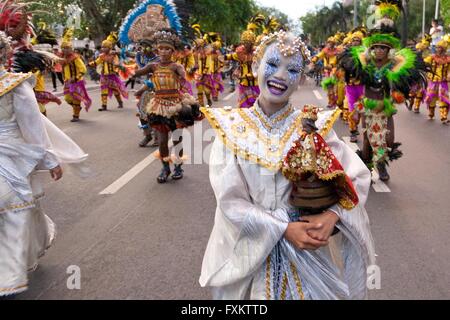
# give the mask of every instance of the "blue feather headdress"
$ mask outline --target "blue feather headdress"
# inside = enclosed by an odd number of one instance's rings
[[[165,28],[171,28],[175,30],[181,36],[182,27],[179,16],[178,16],[175,5],[172,0],[144,0],[133,9],[127,16],[123,21],[122,25],[119,32],[119,41],[124,45],[128,45],[134,42],[129,36],[131,30],[140,17],[146,14],[148,6],[153,5],[159,5],[164,8],[163,13],[165,17],[169,24]]]

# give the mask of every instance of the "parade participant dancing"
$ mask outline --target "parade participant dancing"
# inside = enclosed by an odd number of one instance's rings
[[[159,58],[158,62],[151,63],[144,68],[137,71],[135,77],[151,74],[151,82],[154,86],[154,95],[146,107],[149,123],[157,132],[159,139],[159,151],[155,156],[161,160],[163,167],[160,174],[157,178],[158,183],[166,183],[171,173],[170,163],[174,163],[174,172],[171,179],[177,180],[182,179],[184,170],[182,168],[184,157],[182,146],[182,129],[176,136],[174,131],[194,125],[194,121],[203,119],[198,105],[192,96],[181,92],[181,84],[185,77],[185,69],[179,64],[173,62],[174,55],[180,42],[181,25],[174,5],[168,1],[158,1],[158,4],[153,4],[149,1],[143,3],[138,7],[136,12],[151,12],[153,17],[158,17],[153,25],[162,28],[157,31],[152,30],[153,40],[156,45]],[[169,136],[171,132],[176,154],[171,156],[169,150]],[[132,23],[136,18],[135,14],[133,19],[128,19]],[[148,32],[147,24],[143,31]],[[171,15],[166,16],[167,12]]]
[[[87,69],[80,55],[74,52],[72,40],[73,30],[69,28],[65,32],[61,46],[63,54],[63,60],[62,64],[63,68],[64,88],[64,98],[67,103],[73,107],[73,117],[71,122],[78,122],[80,118],[80,113],[82,109],[81,104],[84,103],[86,112],[88,112],[92,104],[92,101],[87,92],[84,79]]]
[[[420,84],[415,84],[411,89],[409,97],[409,104],[408,109],[412,110],[416,113],[420,113],[420,106],[424,101],[426,97],[426,90],[419,85]],[[431,37],[427,34],[416,46],[416,50],[424,59],[431,55],[430,47],[431,41]]]
[[[345,88],[346,98],[346,102],[347,107],[343,109],[348,109],[348,115],[347,119],[350,131],[350,141],[354,143],[358,142],[358,134],[359,136],[358,126],[360,122],[361,115],[360,114],[361,110],[359,102],[364,95],[364,86],[361,82],[357,75],[353,74],[347,74],[346,72],[345,77],[346,86]],[[364,33],[361,31],[354,31],[349,37],[349,47],[345,50],[350,50],[354,47],[358,47],[362,45],[362,41],[364,37]],[[341,69],[340,64],[337,68]]]
[[[136,76],[152,74],[151,80],[155,87],[155,94],[146,109],[148,114],[149,123],[157,132],[159,139],[159,152],[156,156],[162,161],[163,167],[161,173],[156,180],[160,183],[166,183],[171,174],[170,163],[174,162],[174,172],[171,179],[178,180],[183,178],[183,171],[182,166],[183,162],[182,135],[175,137],[173,142],[176,150],[178,151],[174,156],[170,156],[168,142],[169,144],[169,133],[193,125],[195,121],[202,119],[199,107],[193,97],[186,93],[181,93],[181,83],[185,78],[185,70],[181,65],[173,62],[173,54],[175,53],[179,40],[177,33],[170,29],[164,29],[154,34],[160,60],[159,62],[152,63],[143,69],[137,71]]]
[[[95,64],[101,69],[100,76],[102,106],[97,111],[107,111],[107,106],[108,98],[110,98],[114,95],[119,105],[118,108],[123,108],[123,102],[122,97],[128,100],[128,92],[123,82],[119,76],[119,68],[123,68],[120,63],[118,54],[113,50],[117,41],[117,36],[115,33],[111,33],[102,43],[102,47],[101,48],[102,52],[95,62]]]
[[[431,70],[428,74],[428,89],[425,101],[429,110],[429,119],[434,119],[436,106],[439,107],[441,124],[448,124],[448,113],[450,105],[449,89],[448,84],[450,80],[450,56],[447,51],[449,45],[446,40],[441,40],[435,45],[436,53],[425,58],[424,61],[430,65],[431,65]]]
[[[137,44],[142,46],[142,51],[136,54],[136,63],[141,70],[151,63],[159,61],[159,58],[155,52],[154,47],[154,41],[153,37],[155,32],[168,26],[165,20],[169,19],[171,24],[177,30],[181,30],[181,25],[178,20],[178,17],[174,8],[167,4],[165,8],[159,5],[161,1],[155,0],[147,0],[139,3],[124,19],[119,32],[119,40],[122,46],[126,46],[132,44]],[[150,80],[147,74],[143,87],[134,94],[138,100],[138,115],[140,123],[140,127],[143,131],[144,136],[143,140],[138,144],[141,148],[145,147],[154,139],[151,147],[158,146],[158,137],[154,132],[148,121],[148,115],[146,112],[146,108],[153,96],[154,85]]]
[[[195,94],[193,92],[192,84],[194,80],[195,76],[195,58],[190,45],[185,43],[183,50],[178,51],[176,62],[183,66],[186,72],[186,80],[182,84],[182,93],[188,93],[191,95]]]
[[[201,106],[205,106],[204,97],[206,97],[207,102],[209,106],[212,106],[212,94],[215,90],[212,76],[210,68],[211,67],[210,58],[208,54],[208,50],[209,50],[207,41],[203,39],[203,35],[198,24],[191,27],[197,32],[198,38],[194,40],[195,48],[194,46],[195,70],[195,79],[197,92],[198,102]]]
[[[313,57],[311,61],[313,65],[318,63],[319,61],[323,61],[324,69],[324,76],[325,78],[322,82],[322,87],[327,91],[328,97],[328,108],[332,108],[336,107],[338,98],[337,95],[337,80],[335,74],[337,63],[337,57],[340,52],[336,45],[336,39],[333,35],[333,37],[328,38],[327,42],[326,47],[315,56]]]
[[[45,82],[44,73],[52,68],[55,62],[60,58],[52,54],[27,50],[29,51],[20,51],[15,54],[13,66],[13,72],[26,73],[32,72],[34,75],[36,80],[34,90],[40,111],[45,117],[47,114],[46,105],[51,102],[61,105],[62,101],[57,97],[51,93],[45,90]],[[51,55],[55,57],[50,57]]]
[[[5,70],[7,59],[12,53],[10,40],[2,30],[0,36],[0,98],[2,111],[0,115],[0,226],[0,296],[15,295],[28,289],[28,272],[37,269],[39,259],[53,243],[55,236],[55,226],[51,219],[42,211],[39,202],[42,197],[39,182],[34,174],[36,170],[48,170],[55,181],[61,179],[63,172],[60,164],[64,162],[73,163],[81,163],[88,157],[72,140],[56,127],[40,113],[33,88],[33,73],[10,73]],[[25,60],[13,59],[17,64]]]
[[[370,168],[376,167],[382,182],[390,179],[387,169],[388,160],[392,161],[402,157],[402,152],[398,149],[401,144],[395,142],[394,120],[393,116],[398,112],[393,105],[403,103],[409,95],[412,85],[418,83],[426,87],[426,67],[421,57],[409,48],[402,48],[395,27],[395,21],[400,15],[401,1],[381,0],[376,2],[377,6],[376,12],[377,22],[367,38],[363,42],[364,46],[353,48],[343,55],[341,64],[348,74],[360,75],[361,80],[365,87],[365,97],[362,102],[365,110],[363,117],[364,141],[361,156]]]
[[[230,300],[243,299],[269,300],[280,299],[359,299],[367,297],[366,276],[367,267],[374,262],[374,252],[367,213],[364,208],[370,186],[370,173],[356,154],[343,142],[339,140],[332,128],[341,111],[328,110],[317,114],[316,124],[308,120],[316,108],[307,107],[304,112],[295,108],[290,102],[291,95],[297,90],[305,65],[310,57],[305,45],[300,39],[284,32],[279,32],[265,37],[255,55],[254,68],[257,72],[261,93],[253,108],[245,109],[202,109],[217,134],[211,153],[210,178],[217,201],[215,224],[205,252],[200,280],[201,287],[212,287],[213,298]],[[307,156],[298,158],[295,172],[314,172],[331,178],[341,176],[346,182],[335,188],[342,196],[337,204],[315,216],[305,216],[289,200],[292,186],[283,174],[286,161],[292,153],[304,150],[307,155],[317,146],[317,161]],[[335,241],[331,236],[336,226],[343,238],[335,251],[328,244]],[[304,140],[313,129],[318,130],[313,139]],[[331,256],[338,253],[342,265],[336,264]]]
[[[217,102],[219,99],[219,94],[224,92],[223,80],[221,71],[223,66],[222,60],[222,54],[220,50],[222,47],[222,41],[219,34],[215,33],[209,33],[210,48],[210,52],[208,53],[209,57],[210,68],[209,69],[211,73],[213,86],[214,90],[212,92],[212,99]]]
[[[239,79],[238,92],[239,108],[249,108],[253,106],[260,93],[257,78],[253,75],[252,64],[254,51],[254,47],[256,40],[256,36],[254,32],[250,30],[246,30],[241,35],[241,45],[237,47],[236,52],[225,55],[225,60],[233,60],[239,63]]]

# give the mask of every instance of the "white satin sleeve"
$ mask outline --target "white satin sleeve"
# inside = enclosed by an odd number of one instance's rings
[[[25,81],[14,90],[14,111],[19,128],[26,143],[38,146],[47,151],[41,163],[38,166],[39,169],[52,169],[58,166],[59,164],[57,157],[50,152],[49,148],[51,144],[47,134],[45,128],[32,85],[29,81]]]
[[[237,160],[235,155],[230,152],[217,137],[212,148],[210,163],[210,179],[217,203],[215,222],[211,236],[209,240],[203,262],[200,282],[201,286],[211,286],[215,287],[222,286],[239,285],[239,281],[248,284],[248,278],[259,269],[279,240],[283,237],[289,221],[287,210],[281,207],[275,210],[266,210],[251,199],[249,191],[253,184],[258,185],[256,181],[246,181]],[[254,174],[254,179],[258,179],[258,175]]]

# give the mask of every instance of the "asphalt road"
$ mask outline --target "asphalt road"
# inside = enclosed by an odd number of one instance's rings
[[[131,98],[120,111],[115,102],[110,102],[110,112],[97,112],[100,102],[100,91],[91,91],[95,105],[89,113],[82,112],[80,123],[70,123],[71,111],[68,105],[48,107],[49,118],[76,141],[90,156],[88,162],[94,173],[92,178],[84,180],[69,173],[59,182],[51,182],[47,174],[40,174],[46,190],[43,206],[46,212],[57,224],[58,234],[55,244],[42,259],[40,267],[30,276],[30,289],[13,299],[211,299],[210,290],[201,288],[198,283],[203,255],[214,220],[215,200],[209,182],[207,164],[185,165],[185,179],[159,186],[156,181],[161,165],[150,156],[156,148],[139,148],[137,144],[142,137],[137,125],[135,102]],[[450,299],[450,266],[449,235],[450,227],[450,211],[448,207],[450,186],[449,172],[450,128],[428,120],[424,114],[416,115],[401,107],[396,117],[397,139],[403,143],[404,157],[390,166],[391,180],[381,194],[372,188],[366,208],[370,216],[381,275],[381,289],[370,291],[370,299]],[[300,106],[306,103],[326,105],[325,94],[319,89],[306,84],[293,95],[293,105]],[[66,284],[70,275],[66,272],[70,266],[79,266],[81,273],[81,289],[69,290]],[[211,140],[209,127],[206,121],[189,130],[203,136],[203,148],[207,150]],[[99,194],[128,172],[129,182],[113,194]],[[237,96],[225,93],[215,106],[236,105]],[[202,155],[198,143],[190,159],[199,164]],[[335,127],[340,136],[349,136],[344,126],[340,121]],[[132,180],[133,170],[143,169]]]

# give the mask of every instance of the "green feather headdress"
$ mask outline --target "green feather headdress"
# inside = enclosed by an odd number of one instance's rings
[[[390,34],[389,34],[376,33],[368,37],[363,40],[363,43],[365,47],[370,48],[375,45],[385,45],[395,49],[400,49],[401,47],[401,40],[396,37]]]

